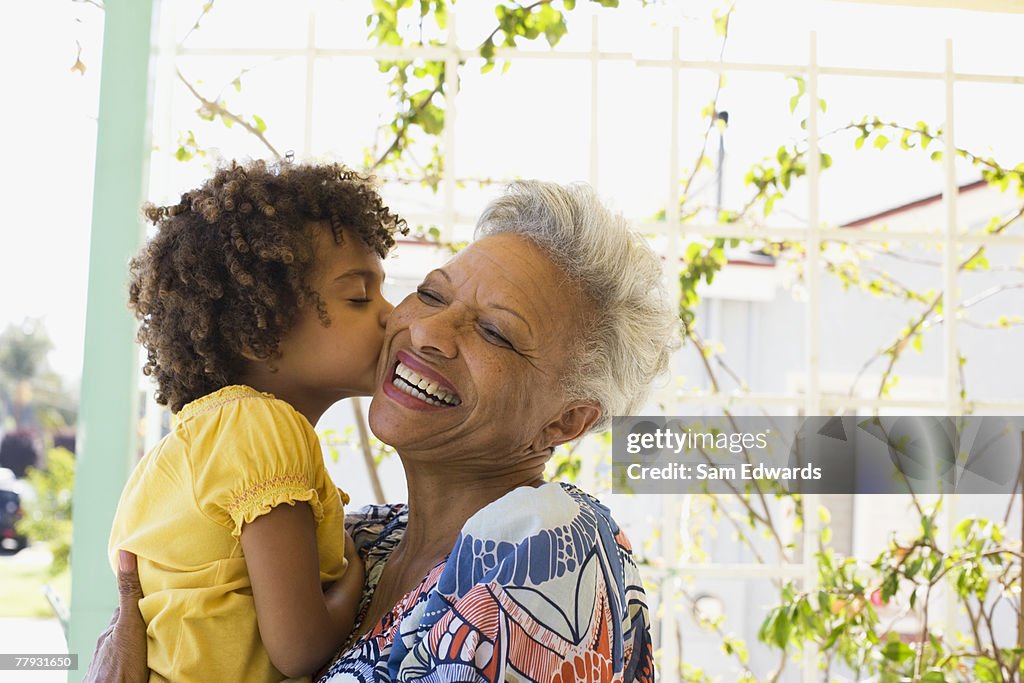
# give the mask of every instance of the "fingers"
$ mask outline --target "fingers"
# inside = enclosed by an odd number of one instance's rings
[[[104,641],[111,636],[118,620],[120,612],[120,608],[118,605],[114,610],[112,617],[108,625],[107,629],[102,632],[98,638],[96,644],[96,649],[98,650]]]
[[[137,559],[135,555],[123,550],[119,550],[119,570],[117,576],[117,580],[119,595],[119,603],[121,608],[129,607],[137,609],[137,603],[143,596],[137,569]],[[126,612],[131,610],[125,608]]]
[[[345,538],[344,557],[350,562],[357,558],[358,558],[358,552],[353,539],[347,531],[344,534]]]
[[[119,551],[117,579],[119,604],[114,611],[109,627],[99,636],[93,658],[83,683],[108,683],[115,681],[122,683],[143,683],[148,677],[146,662],[146,627],[138,604],[143,596],[139,577],[136,556],[125,551]]]

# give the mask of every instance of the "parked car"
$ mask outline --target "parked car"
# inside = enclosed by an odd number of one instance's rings
[[[28,543],[27,538],[17,532],[15,528],[16,522],[23,516],[22,497],[25,491],[25,484],[17,479],[11,470],[4,468],[0,468],[0,546],[3,550],[17,552],[24,548]]]

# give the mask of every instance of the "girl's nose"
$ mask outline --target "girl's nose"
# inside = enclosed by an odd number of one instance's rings
[[[394,308],[394,306],[386,299],[382,299],[382,303],[380,307],[379,319],[381,327],[385,326]]]

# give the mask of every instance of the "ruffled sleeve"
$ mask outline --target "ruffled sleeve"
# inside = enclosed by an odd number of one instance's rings
[[[231,531],[232,536],[240,540],[242,526],[269,512],[280,504],[309,503],[317,525],[324,519],[323,503],[318,492],[324,488],[325,474],[318,439],[308,421],[288,404],[269,395],[254,393],[222,401],[205,409],[186,424],[191,444],[189,450],[197,505],[206,515]]]

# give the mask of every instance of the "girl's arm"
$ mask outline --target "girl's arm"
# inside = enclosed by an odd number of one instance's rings
[[[301,677],[317,670],[337,651],[351,631],[359,604],[363,580],[363,566],[348,550],[349,565],[342,579],[325,596],[319,578],[319,562],[313,514],[308,503],[298,501],[295,505],[283,504],[242,527],[241,542],[252,587],[260,635],[274,665],[280,672],[290,677]]]

